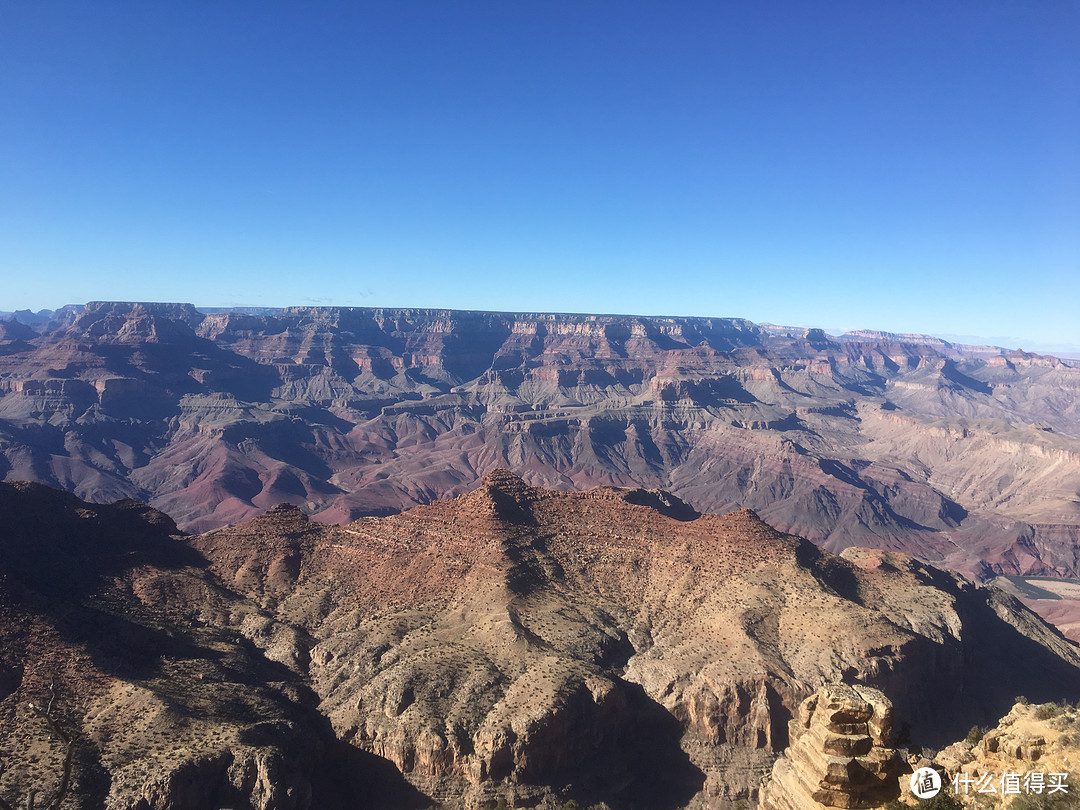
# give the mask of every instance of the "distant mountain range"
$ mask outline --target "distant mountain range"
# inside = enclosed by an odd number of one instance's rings
[[[184,529],[199,531],[239,523],[280,502],[294,503],[324,523],[385,514],[469,491],[491,468],[509,467],[531,484],[570,490],[606,484],[668,490],[700,511],[722,512],[748,506],[781,531],[795,532],[837,552],[852,544],[902,550],[984,580],[996,574],[1074,576],[1080,573],[1080,370],[1057,358],[913,335],[863,331],[842,335],[728,319],[308,307],[204,313],[189,304],[97,303],[0,321],[0,476],[56,485],[95,502],[136,497],[172,515]]]
[[[880,332],[901,339],[908,339],[914,342],[933,342],[938,340],[967,347],[984,346],[1007,351],[1018,349],[1051,355],[1064,360],[1080,360],[1080,343],[1049,343],[1005,336],[992,337],[943,333],[934,336],[915,333],[903,334]],[[33,310],[0,311],[0,319],[16,320],[27,325],[36,325],[56,319],[65,311],[81,309],[82,305],[68,305],[58,310]],[[285,307],[227,306],[210,306],[194,305],[197,311],[204,314],[223,314],[232,313],[265,316],[281,314]],[[850,339],[860,334],[865,334],[867,330],[827,327],[822,330],[832,339]],[[762,328],[776,328],[792,334],[805,333],[810,327],[777,326],[767,323],[761,323]]]

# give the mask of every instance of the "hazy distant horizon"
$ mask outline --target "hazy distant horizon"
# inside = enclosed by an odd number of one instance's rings
[[[484,309],[473,307],[419,306],[388,306],[376,303],[349,305],[306,302],[285,304],[278,306],[261,306],[241,304],[200,304],[188,301],[143,301],[139,303],[190,304],[200,312],[248,310],[270,313],[297,306],[332,307],[352,307],[382,309],[423,309],[479,312],[589,315],[603,315],[653,318],[676,317],[699,318],[742,318],[756,324],[806,329],[819,328],[833,336],[863,330],[922,335],[941,339],[954,344],[991,346],[1004,349],[1055,354],[1067,359],[1080,359],[1080,343],[1047,344],[1014,336],[984,336],[964,334],[923,332],[911,329],[885,329],[872,325],[848,326],[824,326],[820,323],[807,320],[793,323],[783,323],[768,319],[758,320],[737,314],[616,312],[604,311],[513,309]],[[18,307],[10,309],[0,309],[0,318],[7,318],[19,312],[29,312],[34,315],[57,312],[67,307],[83,307],[88,301],[53,307]],[[89,301],[109,301],[118,299],[93,298]]]

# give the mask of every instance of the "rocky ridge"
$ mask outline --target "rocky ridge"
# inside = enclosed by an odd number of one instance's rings
[[[841,681],[882,690],[915,738],[937,745],[1001,714],[1019,691],[1041,700],[1079,697],[1080,653],[1008,594],[982,588],[899,553],[850,548],[839,558],[800,538],[776,532],[747,509],[724,516],[700,515],[668,493],[604,487],[579,494],[536,489],[506,471],[494,471],[472,493],[391,516],[363,518],[341,527],[316,523],[294,506],[282,505],[241,526],[180,538],[166,516],[131,501],[103,507],[33,484],[0,484],[0,593],[0,711],[6,720],[0,728],[0,798],[55,779],[64,754],[32,704],[44,706],[79,744],[71,791],[86,805],[114,808],[334,807],[360,794],[374,807],[477,807],[501,798],[511,806],[557,807],[570,800],[618,809],[720,808],[739,798],[755,799],[761,778],[789,743],[789,721],[816,687]]]
[[[1034,704],[1022,699],[990,729],[973,728],[967,738],[944,748],[930,760],[918,763],[933,766],[943,774],[946,790],[969,807],[1004,806],[1020,797],[1048,806],[1076,807],[1080,790],[1080,713],[1074,705],[1049,703]]]

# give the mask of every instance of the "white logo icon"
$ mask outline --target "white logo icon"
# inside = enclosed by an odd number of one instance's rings
[[[942,784],[940,775],[934,770],[928,767],[924,767],[916,770],[911,776],[910,783],[912,792],[918,799],[926,799],[934,797],[940,792]]]

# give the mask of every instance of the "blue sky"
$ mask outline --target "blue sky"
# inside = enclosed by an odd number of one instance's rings
[[[51,308],[92,299],[181,300],[209,306],[314,304],[735,316],[776,323],[1012,337],[1040,347],[1080,345],[1080,5],[1071,1],[967,2],[860,0],[856,2],[526,2],[235,2],[8,2],[0,5],[0,310]]]

